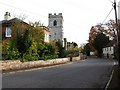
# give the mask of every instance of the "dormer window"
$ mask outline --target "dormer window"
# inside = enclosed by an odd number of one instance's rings
[[[6,36],[7,37],[11,37],[11,33],[12,35],[11,31],[12,32],[10,27],[6,27],[5,37]]]
[[[55,20],[54,19],[53,26],[57,26],[57,21]]]

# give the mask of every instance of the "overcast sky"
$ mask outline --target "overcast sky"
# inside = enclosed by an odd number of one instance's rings
[[[4,15],[7,11],[11,13],[11,17],[13,17],[17,15],[23,15],[27,16],[26,19],[27,23],[29,21],[39,21],[39,20],[46,26],[48,26],[48,13],[53,13],[51,14],[58,13],[62,13],[63,15],[64,21],[63,25],[64,24],[63,28],[64,30],[64,38],[67,38],[70,42],[74,41],[75,42],[79,45],[87,42],[89,35],[90,28],[98,23],[102,23],[112,8],[113,8],[112,5],[111,1],[115,1],[113,0],[1,0],[0,3],[0,21],[4,19]],[[110,19],[114,19],[114,9],[109,16],[106,21],[107,21]],[[120,0],[116,0],[117,2]]]

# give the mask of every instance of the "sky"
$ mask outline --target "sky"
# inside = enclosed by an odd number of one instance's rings
[[[67,38],[67,41],[71,42],[75,42],[79,45],[87,42],[89,35],[89,34],[91,27],[99,23],[103,23],[103,21],[107,22],[108,20],[113,19],[115,18],[114,14],[114,10],[112,10],[112,11],[106,20],[105,19],[106,17],[109,13],[112,8],[113,8],[112,3],[115,0],[1,0],[0,3],[0,21],[4,19],[4,16],[5,12],[10,12],[11,14],[11,18],[13,18],[17,16],[24,16],[26,17],[25,21],[27,22],[32,21],[30,22],[40,21],[46,26],[48,26],[48,14],[50,13],[54,14],[55,12],[56,14],[61,13],[63,14],[63,20],[64,18],[63,26],[64,38]],[[119,0],[116,0],[117,4]]]

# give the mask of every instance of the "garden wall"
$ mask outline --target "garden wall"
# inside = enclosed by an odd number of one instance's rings
[[[9,60],[1,61],[0,65],[2,66],[2,69],[1,67],[2,71],[8,71],[17,70],[26,69],[33,68],[42,67],[54,65],[68,63],[66,62],[70,62],[70,58],[58,58],[60,59],[55,59],[44,61],[45,60],[34,61],[26,62],[22,62],[19,60]],[[80,56],[78,57],[72,57],[72,61],[75,61],[80,60]]]

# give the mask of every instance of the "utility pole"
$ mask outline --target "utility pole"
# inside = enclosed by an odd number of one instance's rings
[[[119,45],[120,40],[119,35],[118,22],[117,15],[116,4],[116,0],[114,0],[113,6],[115,11],[115,17],[116,25],[116,29],[117,35],[116,33],[117,39],[117,52],[118,58],[117,56],[118,62],[119,67],[120,65],[120,43]]]

